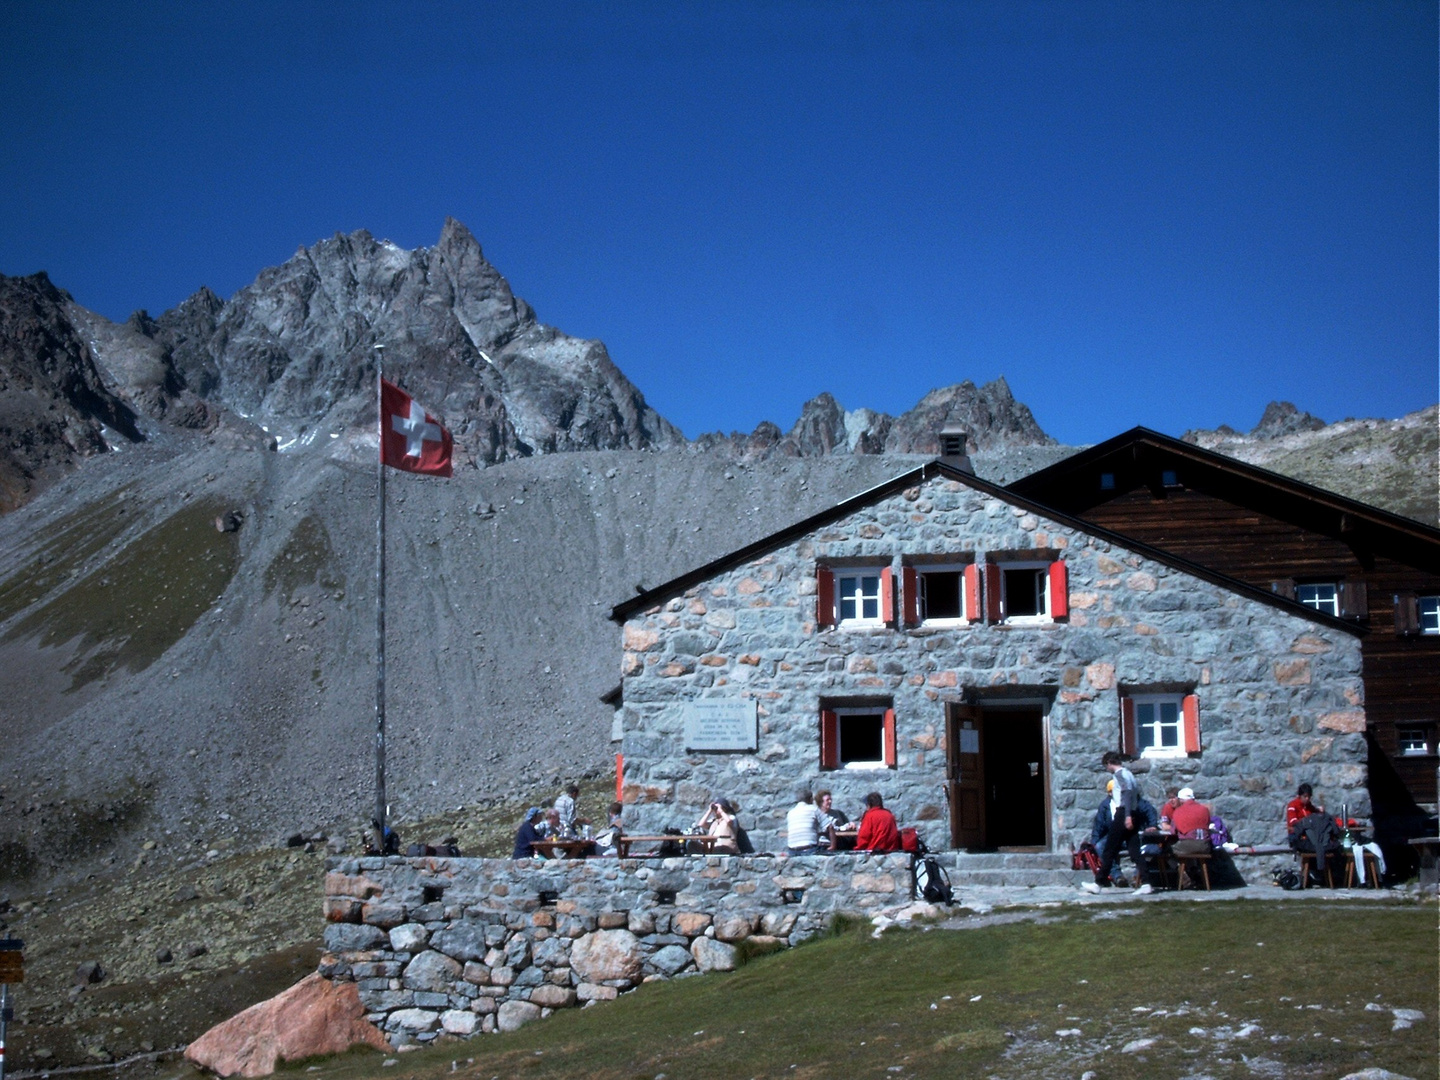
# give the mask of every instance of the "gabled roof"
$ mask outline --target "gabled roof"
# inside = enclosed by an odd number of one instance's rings
[[[611,608],[610,619],[622,623],[636,612],[661,603],[725,571],[754,560],[850,514],[918,484],[936,477],[958,481],[990,496],[1121,548],[1315,623],[1361,636],[1367,632],[1362,628],[1271,593],[1139,541],[1083,521],[1010,490],[984,480],[939,458],[861,493],[830,508],[641,593]]]
[[[1009,490],[1022,496],[1057,505],[1078,514],[1144,484],[1160,463],[1184,464],[1183,484],[1188,487],[1202,487],[1207,493],[1310,530],[1350,541],[1363,534],[1367,542],[1401,561],[1440,571],[1440,529],[1146,428],[1138,426],[1011,483]],[[1097,475],[1104,470],[1118,473],[1114,491],[1101,492]],[[1118,474],[1130,473],[1128,485]]]

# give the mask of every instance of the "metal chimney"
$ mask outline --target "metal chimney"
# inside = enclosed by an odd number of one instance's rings
[[[968,454],[969,434],[965,427],[955,422],[948,422],[941,427],[938,436],[941,460],[955,468],[973,475],[974,470]]]

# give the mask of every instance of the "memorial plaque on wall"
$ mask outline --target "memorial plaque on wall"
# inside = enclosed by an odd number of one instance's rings
[[[757,749],[758,729],[756,702],[736,699],[714,699],[688,703],[685,708],[684,728],[686,749],[708,751],[753,751]]]

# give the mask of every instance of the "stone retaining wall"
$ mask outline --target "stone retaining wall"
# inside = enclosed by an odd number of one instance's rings
[[[356,982],[369,1018],[397,1045],[432,1041],[442,1033],[461,1036],[514,1029],[557,1009],[611,998],[646,981],[735,967],[738,942],[792,945],[820,931],[836,913],[867,915],[910,903],[912,878],[907,854],[789,858],[712,856],[663,859],[598,859],[544,862],[482,859],[402,858],[331,859],[325,887],[325,949],[319,972],[331,980]]]

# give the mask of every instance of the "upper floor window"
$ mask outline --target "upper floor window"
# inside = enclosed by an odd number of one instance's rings
[[[1398,726],[1397,730],[1398,750],[1400,756],[1427,756],[1432,753],[1431,730],[1426,726]]]
[[[1395,610],[1394,632],[1403,636],[1426,635],[1440,635],[1440,595],[1417,595],[1412,592],[1394,594]]]
[[[884,626],[894,620],[892,572],[889,566],[876,566],[839,568],[821,567],[817,569],[817,624],[822,627],[833,626],[857,628]]]
[[[1122,722],[1122,748],[1133,756],[1156,758],[1186,756],[1200,751],[1198,699],[1194,694],[1166,693],[1124,695],[1121,700]]]
[[[1419,632],[1428,635],[1440,634],[1440,596],[1421,596],[1417,600]]]
[[[986,614],[989,621],[1016,624],[1041,623],[1068,616],[1068,573],[1064,561],[1051,562],[1031,561],[1009,561],[988,563],[985,570]]]
[[[1295,589],[1295,597],[1298,602],[1317,611],[1337,617],[1340,613],[1339,588],[1336,582],[1297,583]]]
[[[953,626],[971,622],[979,617],[979,569],[974,563],[905,565],[902,570],[902,591],[905,625]]]

